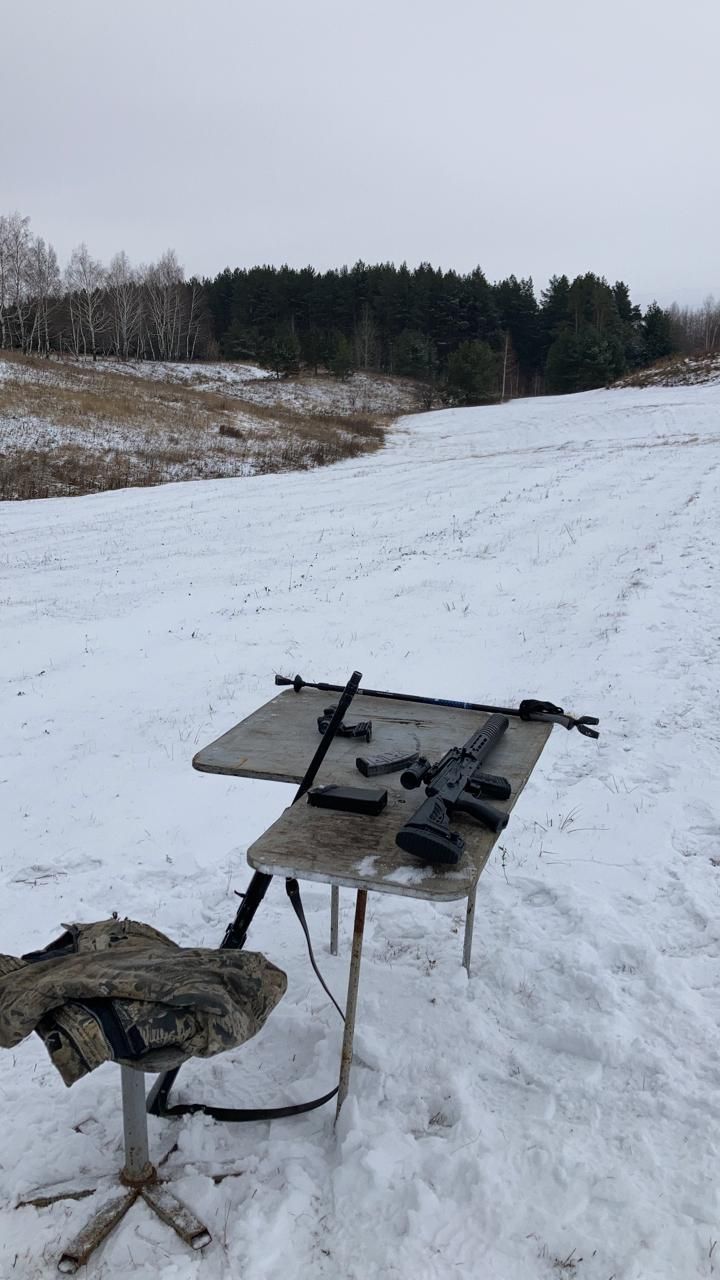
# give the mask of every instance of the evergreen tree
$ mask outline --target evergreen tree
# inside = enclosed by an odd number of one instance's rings
[[[510,334],[513,349],[527,384],[541,368],[544,360],[541,342],[541,331],[539,314],[532,279],[518,281],[513,275],[494,286],[495,299],[503,329]]]
[[[220,344],[222,353],[226,359],[240,361],[251,361],[259,359],[258,341],[256,333],[242,324],[240,320],[234,320],[222,335]]]
[[[297,355],[307,367],[316,370],[323,364],[345,378],[354,366],[396,372],[433,382],[436,374],[444,381],[454,354],[463,353],[454,361],[451,380],[471,378],[466,344],[485,344],[501,365],[507,348],[512,394],[541,390],[543,373],[548,368],[547,389],[570,391],[603,384],[667,347],[669,338],[652,310],[646,323],[631,301],[628,286],[620,280],[612,286],[591,271],[570,281],[566,275],[553,276],[537,303],[532,281],[510,276],[491,286],[479,267],[467,274],[440,270],[425,262],[414,269],[389,263],[370,265],[360,261],[353,266],[319,273],[310,266],[297,271],[289,266],[226,270],[205,285],[214,336],[227,358],[252,359],[264,352],[280,377],[295,366]]]
[[[545,384],[547,392],[551,394],[562,394],[577,390],[581,355],[579,338],[568,327],[563,329],[553,341],[548,352],[545,369]]]
[[[393,348],[393,372],[402,375],[422,380],[432,380],[437,368],[437,354],[431,340],[420,331],[406,329],[399,334]]]
[[[317,374],[319,365],[325,360],[327,344],[321,332],[315,328],[310,328],[303,333],[299,339],[302,360],[305,365],[313,369],[313,373]]]
[[[277,379],[289,377],[299,371],[300,361],[300,345],[296,336],[290,330],[275,335],[261,346],[260,363],[274,372]]]
[[[621,329],[621,337],[626,368],[634,369],[643,363],[645,351],[641,309],[636,305],[632,304],[628,287],[623,281],[617,281],[613,287],[613,293]]]
[[[497,398],[497,378],[496,357],[487,343],[474,341],[463,342],[450,356],[448,360],[446,379],[447,395],[451,403],[465,405],[488,403]]]
[[[643,333],[645,358],[648,363],[652,363],[671,354],[675,349],[672,333],[672,318],[670,312],[662,309],[657,302],[653,301],[649,306],[646,311],[643,323]]]
[[[619,376],[617,365],[622,356],[613,342],[599,333],[593,326],[585,324],[577,334],[571,329],[564,330],[553,343],[548,354],[546,366],[546,390],[554,394],[588,390],[605,386]]]
[[[343,333],[338,333],[335,338],[331,354],[327,362],[328,370],[336,377],[345,380],[352,374],[354,367],[352,348],[350,343]]]
[[[544,365],[552,343],[570,326],[569,303],[570,282],[566,275],[551,277],[548,286],[541,294],[540,327],[540,359]]]

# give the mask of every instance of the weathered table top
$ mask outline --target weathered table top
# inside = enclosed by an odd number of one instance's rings
[[[434,761],[453,745],[460,745],[488,719],[486,713],[368,697],[360,694],[355,697],[346,718],[350,723],[371,718],[374,732],[371,744],[355,739],[335,738],[313,783],[381,787],[388,790],[388,806],[375,818],[313,808],[304,799],[289,808],[247,851],[251,867],[270,874],[429,899],[450,900],[469,896],[499,836],[459,814],[450,824],[461,833],[467,845],[458,865],[442,870],[422,864],[395,846],[394,835],[424,800],[424,790],[405,791],[397,773],[366,779],[355,768],[355,757],[395,750],[406,753],[417,750]],[[304,688],[299,694],[288,688],[196,755],[192,765],[201,771],[299,783],[320,741],[316,718],[340,696]],[[513,791],[509,801],[491,803],[511,810],[539,758],[553,725],[511,718],[506,734],[487,762],[488,772],[507,775]]]

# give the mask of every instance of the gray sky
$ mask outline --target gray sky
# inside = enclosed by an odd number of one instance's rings
[[[635,300],[699,302],[708,291],[720,292],[720,109],[720,0],[354,0],[141,0],[0,0],[2,123],[0,130],[0,213],[18,209],[55,245],[62,262],[81,239],[104,261],[122,247],[135,262],[150,261],[171,245],[189,273],[213,274],[224,266],[265,262],[326,267],[357,261],[423,261],[467,271],[478,263],[491,279],[531,274],[539,290],[553,273],[589,270],[628,281]]]

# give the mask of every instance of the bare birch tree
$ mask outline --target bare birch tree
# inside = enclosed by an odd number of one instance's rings
[[[32,302],[28,286],[29,263],[32,246],[32,238],[30,230],[30,219],[16,212],[2,219],[0,230],[2,265],[0,269],[2,280],[0,287],[0,298],[2,302],[3,336],[7,333],[8,345],[16,344],[25,351],[32,310]]]
[[[193,359],[207,347],[209,318],[204,287],[196,278],[186,282],[175,252],[170,248],[151,267],[133,267],[125,251],[115,254],[107,271],[90,253],[85,242],[74,249],[62,277],[53,247],[31,233],[29,218],[14,213],[0,216],[0,348],[14,348],[48,354],[52,350],[71,350],[76,356],[109,352],[121,359],[147,357],[166,360]]]
[[[201,283],[194,277],[185,287],[186,297],[186,329],[185,356],[186,360],[194,359],[197,345],[206,316],[205,298]]]
[[[5,215],[0,215],[0,348],[4,349],[10,346],[9,299],[9,255],[8,220]]]
[[[52,311],[57,302],[61,283],[56,253],[52,245],[47,245],[42,237],[32,239],[27,266],[27,289],[32,302],[32,324],[27,337],[26,349],[30,351],[34,347],[40,353],[48,355],[51,347],[51,332],[50,319]]]
[[[69,301],[74,351],[79,356],[81,346],[84,355],[88,354],[88,346],[95,359],[97,354],[99,338],[109,325],[104,294],[105,271],[101,263],[90,256],[86,243],[82,243],[73,251],[65,275],[65,283],[70,295]]]
[[[124,360],[129,358],[133,345],[137,354],[142,316],[142,293],[140,283],[140,273],[132,267],[126,253],[121,250],[111,261],[106,280],[109,321],[115,355]]]
[[[357,367],[368,369],[373,365],[375,356],[376,333],[371,309],[369,303],[364,302],[360,317],[355,330],[355,357]]]
[[[154,358],[168,360],[176,359],[181,338],[182,294],[183,272],[173,249],[165,252],[156,264],[151,265],[146,274],[145,287],[148,310],[148,339]]]
[[[674,303],[670,309],[673,337],[678,349],[687,354],[709,353],[720,349],[720,303],[710,294],[705,299],[701,307],[694,309],[688,306],[681,308]]]

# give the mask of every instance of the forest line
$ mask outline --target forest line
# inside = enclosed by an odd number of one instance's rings
[[[280,377],[324,369],[343,379],[357,369],[409,376],[426,384],[428,404],[438,401],[460,404],[484,403],[524,395],[581,391],[604,385],[675,352],[711,351],[720,344],[720,307],[710,296],[700,308],[661,307],[654,301],[642,312],[623,280],[612,284],[592,271],[573,277],[555,274],[537,298],[532,279],[507,278],[491,283],[479,267],[467,273],[421,265],[365,264],[319,272],[312,267],[267,266],[227,269],[210,278],[186,277],[174,251],[169,248],[156,263],[136,267],[122,250],[105,266],[80,243],[62,271],[53,247],[31,230],[30,219],[17,213],[0,216],[0,348],[44,355],[113,356],[119,359],[166,360],[226,359],[261,363]]]

